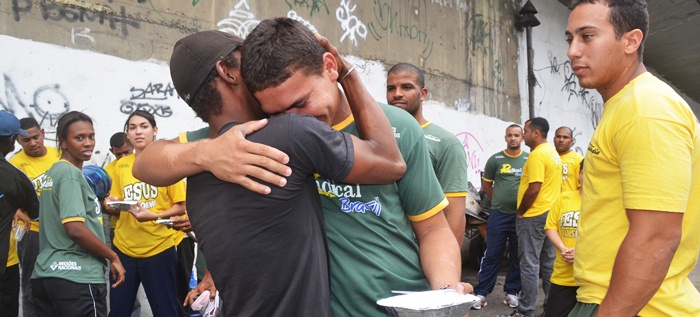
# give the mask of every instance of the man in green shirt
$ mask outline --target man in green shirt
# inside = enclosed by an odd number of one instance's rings
[[[445,215],[452,231],[460,247],[464,237],[466,222],[465,212],[466,206],[466,197],[468,188],[466,156],[462,143],[450,132],[425,119],[422,113],[422,103],[428,95],[428,90],[425,86],[424,72],[412,64],[400,63],[393,66],[389,71],[387,77],[387,102],[391,105],[405,110],[413,116],[423,129],[432,165],[436,175],[449,204],[444,210]]]
[[[475,288],[475,294],[481,299],[471,307],[478,310],[487,305],[486,296],[493,291],[506,244],[508,242],[509,262],[504,288],[506,296],[503,302],[513,308],[517,307],[519,303],[517,295],[521,288],[520,275],[520,268],[518,260],[518,240],[515,227],[515,215],[517,211],[517,193],[524,166],[529,154],[521,149],[523,138],[522,128],[516,124],[512,124],[506,130],[505,140],[508,148],[491,156],[486,164],[483,176],[483,189],[490,198],[492,207],[487,224],[486,250],[483,257],[478,275],[479,284]]]

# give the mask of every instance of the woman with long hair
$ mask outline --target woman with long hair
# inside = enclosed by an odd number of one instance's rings
[[[128,211],[122,211],[116,226],[113,248],[130,274],[126,278],[123,286],[110,293],[110,317],[130,317],[139,285],[142,284],[155,317],[169,317],[178,316],[180,307],[176,289],[176,269],[177,265],[176,244],[173,230],[155,221],[185,214],[185,186],[184,181],[165,187],[157,187],[138,180],[132,174],[132,168],[136,156],[140,155],[144,148],[154,141],[158,131],[155,119],[149,112],[137,110],[128,116],[124,127],[128,138],[136,152],[120,159],[116,165],[111,193],[118,200],[139,202]]]
[[[61,159],[46,172],[46,179],[40,200],[40,250],[32,276],[32,289],[37,316],[107,316],[107,291],[105,277],[108,260],[112,276],[112,288],[122,284],[125,278],[125,270],[118,256],[105,243],[100,204],[96,195],[90,187],[81,171],[83,163],[91,159],[95,143],[95,135],[92,121],[90,117],[80,112],[74,111],[65,114],[59,118],[57,128],[58,146],[61,152]]]

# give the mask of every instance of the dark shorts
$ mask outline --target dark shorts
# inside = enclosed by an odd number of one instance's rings
[[[64,279],[54,278],[32,279],[32,288],[36,312],[38,316],[67,317],[100,317],[107,316],[107,288],[106,284],[84,284],[72,282]]]
[[[550,317],[567,317],[577,303],[576,296],[577,286],[564,286],[552,283],[550,289],[546,307],[545,308],[545,316]]]

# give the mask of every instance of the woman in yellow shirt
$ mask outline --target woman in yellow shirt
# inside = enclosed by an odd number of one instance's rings
[[[135,157],[142,152],[144,148],[155,140],[158,130],[154,116],[145,111],[137,110],[129,116],[125,125],[125,131],[136,153],[121,158],[116,164],[111,194],[118,200],[139,202],[128,211],[122,211],[115,229],[114,248],[129,274],[127,276],[123,286],[110,293],[110,317],[130,316],[140,282],[142,284],[155,317],[169,317],[178,316],[179,310],[176,288],[176,269],[177,265],[176,242],[173,237],[173,230],[155,221],[185,214],[185,186],[184,181],[165,187],[157,187],[143,182],[135,178],[131,173]]]

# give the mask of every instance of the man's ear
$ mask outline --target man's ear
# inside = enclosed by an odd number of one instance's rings
[[[226,82],[232,85],[237,85],[239,82],[239,78],[236,78],[231,72],[230,67],[229,69],[223,61],[218,61],[215,66],[215,68],[219,76],[220,77]]]
[[[640,47],[642,43],[643,39],[643,35],[642,31],[638,29],[634,29],[624,34],[623,36],[626,42],[625,49],[625,54],[636,54]]]
[[[422,89],[421,87],[420,98],[421,102],[426,100],[424,99],[426,99],[429,92],[429,90],[427,88],[423,87]]]
[[[323,62],[324,72],[328,72],[327,73],[330,79],[334,82],[338,80],[339,76],[337,66],[337,62],[335,58],[331,53],[327,52],[323,54]]]

